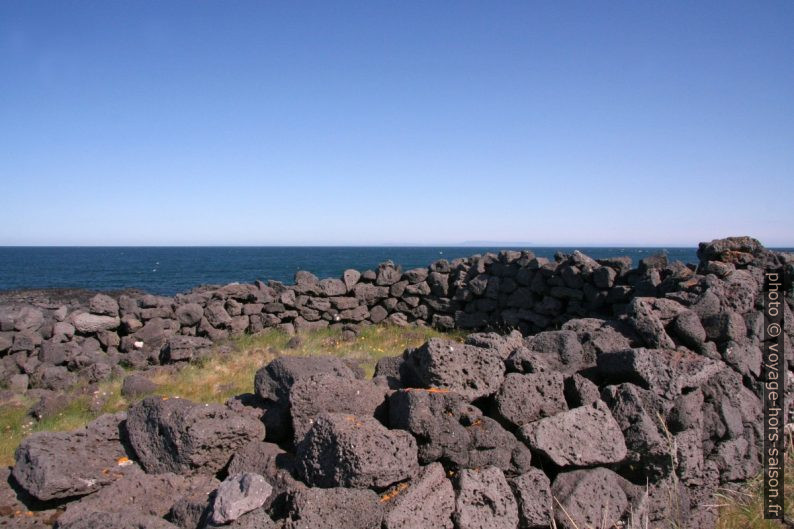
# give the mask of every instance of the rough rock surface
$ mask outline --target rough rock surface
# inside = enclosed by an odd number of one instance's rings
[[[252,440],[262,440],[265,436],[265,428],[262,423],[247,416],[238,414],[221,405],[195,404],[184,399],[168,399],[150,397],[131,407],[126,424],[130,443],[146,472],[173,472],[182,474],[203,473],[215,473],[224,467],[237,449],[242,447]]]
[[[126,418],[125,413],[100,417],[82,429],[70,433],[60,432],[45,432],[33,434],[22,442],[16,451],[13,477],[27,492],[40,500],[49,500],[84,495],[96,491],[117,479],[119,471],[123,469],[119,464],[127,461],[127,453],[121,441],[120,423]]]
[[[303,440],[297,447],[298,471],[302,478],[311,486],[329,487],[382,488],[409,477],[416,472],[418,463],[416,441],[409,433],[398,430],[388,430],[373,418],[334,413],[324,413],[319,415]]]
[[[432,339],[411,353],[406,361],[422,385],[427,388],[441,388],[456,392],[471,401],[496,392],[504,379],[505,366],[499,355],[488,350],[473,346],[463,345],[450,340]]]
[[[518,506],[503,472],[493,466],[480,469],[468,469],[461,471],[458,477],[458,491],[456,499],[456,509],[453,516],[456,526],[460,529],[478,529],[482,528],[505,529],[513,529],[517,527],[519,522]]]
[[[262,506],[273,491],[272,486],[259,474],[247,472],[231,475],[221,483],[216,492],[213,505],[211,519],[212,523],[221,525],[237,520],[241,516]]]
[[[622,431],[604,402],[598,401],[592,405],[581,407],[524,425],[520,430],[520,435],[533,450],[542,454],[558,466],[586,466],[619,462],[628,454]]]
[[[286,522],[285,529],[336,529],[342,527],[352,529],[380,529],[383,516],[383,507],[377,494],[370,490],[342,488],[309,488],[296,493],[291,499],[289,512]]]
[[[555,520],[559,528],[574,529],[585,527],[614,526],[624,515],[629,505],[628,499],[622,487],[621,478],[613,472],[605,468],[583,470],[576,470],[559,474],[554,481],[552,488],[553,497],[559,501],[561,507],[555,510]]]
[[[410,529],[416,527],[431,527],[441,529],[452,529],[453,523],[451,518],[455,508],[455,494],[452,484],[447,478],[441,464],[434,463],[422,468],[419,474],[409,482],[399,485],[392,491],[385,493],[380,502],[385,505],[385,515],[383,521],[383,529]]]
[[[242,529],[298,527],[450,527],[545,527],[552,512],[558,527],[601,525],[602,518],[636,527],[655,527],[675,518],[684,529],[713,529],[715,492],[760,473],[763,316],[759,307],[764,269],[785,268],[794,277],[794,255],[766,250],[755,239],[735,238],[701,244],[699,266],[673,262],[663,255],[645,257],[634,269],[629,258],[591,259],[577,251],[544,259],[529,252],[505,251],[434,263],[405,272],[390,262],[365,272],[346,271],[341,278],[320,279],[306,272],[296,273],[294,286],[273,281],[201,287],[171,298],[146,294],[69,291],[0,293],[0,386],[3,400],[23,391],[37,403],[30,410],[32,421],[58,415],[72,386],[88,388],[128,368],[174,370],[205,353],[208,343],[275,327],[294,335],[287,348],[297,345],[306,329],[331,328],[347,341],[371,323],[430,325],[442,330],[472,329],[464,344],[439,339],[378,362],[375,379],[367,382],[359,365],[329,356],[277,359],[257,372],[255,394],[237,395],[221,407],[150,398],[132,406],[129,421],[103,418],[86,431],[31,436],[21,444],[13,475],[0,490],[0,526],[43,529],[62,510],[61,526],[166,527],[162,517],[184,529],[222,526],[212,521],[218,478],[249,472],[261,475],[273,490],[259,507],[240,509],[223,527]],[[133,375],[123,386],[130,400],[157,390]],[[794,340],[791,291],[783,305],[785,343]],[[562,507],[550,506],[549,479]],[[92,393],[92,406],[102,406],[102,393]],[[794,376],[787,372],[785,389],[790,391]]]

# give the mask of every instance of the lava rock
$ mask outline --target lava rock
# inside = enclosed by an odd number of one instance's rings
[[[358,416],[367,416],[385,419],[386,412],[385,408],[387,388],[373,384],[369,381],[343,378],[333,374],[322,374],[298,379],[289,390],[290,410],[296,444],[301,441],[313,424],[314,417],[324,412],[339,413],[346,413]]]
[[[723,363],[689,352],[673,350],[636,348],[629,350],[599,355],[597,362],[599,373],[608,381],[613,383],[630,382],[665,396],[673,397],[685,390],[699,386],[725,367]]]
[[[624,438],[619,426],[605,404],[599,401],[591,406],[584,406],[525,425],[519,430],[520,437],[535,451],[542,454],[558,466],[583,466],[614,463],[621,461],[628,454]]]
[[[104,415],[83,428],[70,433],[62,432],[44,432],[36,433],[24,439],[15,452],[14,479],[30,494],[40,500],[50,500],[90,494],[111,483],[116,478],[107,469],[117,469],[119,461],[127,461],[126,452],[121,441],[120,423],[127,417],[125,413]]]
[[[211,518],[213,524],[226,524],[237,519],[244,514],[262,506],[270,495],[273,490],[272,486],[259,474],[246,472],[232,475],[226,478],[218,488],[214,500]]]
[[[296,381],[302,378],[322,374],[333,374],[346,379],[355,379],[355,373],[347,366],[343,360],[335,357],[303,357],[285,356],[276,359],[257,371],[255,378],[255,390],[258,395],[263,398],[287,403],[289,398],[289,390]]]
[[[99,528],[106,529],[178,529],[176,526],[157,516],[129,513],[127,512],[121,513],[95,512],[72,522],[58,525],[58,529],[95,529]]]
[[[561,508],[555,512],[555,521],[560,529],[578,529],[584,527],[612,527],[622,518],[629,505],[629,501],[623,489],[620,476],[605,467],[585,470],[576,470],[559,474],[555,479],[552,488],[552,496],[558,500]]]
[[[325,413],[319,415],[301,443],[297,447],[297,471],[309,486],[332,487],[340,486],[358,488],[385,487],[409,477],[415,473],[418,467],[416,442],[409,433],[397,430],[388,430],[372,417],[359,417],[347,414]]]
[[[84,334],[93,334],[101,331],[112,330],[118,328],[120,324],[120,319],[115,316],[105,316],[86,313],[79,313],[72,316],[72,323],[77,331]]]
[[[130,408],[126,426],[130,442],[142,465],[147,472],[173,472],[181,474],[216,473],[225,466],[235,451],[253,440],[262,440],[265,436],[265,427],[261,422],[248,416],[235,413],[225,406],[214,404],[196,404],[184,399],[165,399],[150,396]]]
[[[500,469],[493,467],[488,467],[480,469],[463,469],[458,476],[458,491],[456,501],[456,508],[453,518],[458,529],[515,529],[519,522],[518,506],[508,483]]]
[[[121,394],[123,397],[132,399],[155,392],[158,388],[158,385],[144,376],[137,374],[132,374],[124,378],[121,389]]]
[[[381,503],[385,505],[385,515],[383,521],[383,529],[412,529],[416,527],[422,527],[442,529],[452,529],[453,525],[451,517],[455,508],[455,494],[452,484],[446,477],[444,469],[440,463],[434,463],[421,469],[420,474],[409,482],[398,485],[392,491],[388,491],[381,499]]]
[[[347,529],[380,529],[383,517],[383,507],[377,494],[370,490],[343,488],[310,488],[294,493],[290,499],[290,505],[284,529],[338,529],[343,527]]]
[[[389,398],[390,424],[393,428],[405,429],[413,434],[419,445],[419,460],[423,465],[439,461],[452,468],[469,468],[485,466],[494,466],[512,474],[524,473],[530,467],[531,455],[527,447],[492,419],[483,415],[479,409],[471,405],[460,395],[441,390],[424,390],[402,389],[394,392]]]
[[[188,361],[206,354],[211,350],[212,342],[205,338],[190,336],[178,335],[170,337],[161,352],[161,360],[163,363],[183,361]]]
[[[175,311],[175,315],[180,324],[187,327],[192,327],[198,324],[201,320],[204,314],[204,308],[199,303],[189,303],[178,306]]]
[[[114,482],[95,493],[67,505],[66,509],[58,519],[59,525],[72,523],[85,518],[94,513],[100,512],[109,513],[124,513],[131,516],[144,515],[163,517],[170,511],[176,498],[185,495],[200,494],[206,496],[217,487],[217,480],[210,476],[202,476],[187,478],[170,473],[152,475],[147,474],[136,468],[123,476],[116,474]]]
[[[89,309],[92,314],[103,315],[115,317],[119,315],[119,305],[117,301],[108,295],[102,294],[97,294],[89,300]]]
[[[544,373],[524,374],[508,373],[494,400],[494,410],[498,418],[513,427],[519,427],[527,423],[562,412],[568,409],[564,394],[564,379],[562,374],[556,373]]]
[[[551,492],[551,487],[549,479],[541,469],[533,468],[519,476],[509,479],[508,482],[516,498],[521,522],[520,527],[527,529],[547,529],[552,516],[553,504]]]
[[[465,397],[471,401],[497,392],[504,379],[505,368],[504,363],[498,354],[487,349],[462,344],[449,340],[433,338],[420,347],[412,351],[406,360],[407,365],[424,387],[433,387],[451,390]]]

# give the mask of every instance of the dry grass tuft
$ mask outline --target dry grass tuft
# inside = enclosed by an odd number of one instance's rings
[[[252,392],[254,376],[258,369],[280,355],[312,356],[329,355],[357,359],[369,377],[373,374],[375,365],[379,358],[401,354],[406,348],[419,346],[430,338],[442,336],[459,340],[463,334],[443,334],[428,328],[379,325],[365,327],[355,340],[345,340],[339,331],[323,330],[303,334],[288,347],[291,337],[274,329],[255,335],[245,335],[217,348],[209,358],[188,364],[175,372],[162,371],[150,377],[159,387],[157,394],[169,397],[179,397],[202,403],[223,402],[235,395]],[[40,431],[67,431],[81,427],[100,415],[124,410],[132,403],[120,395],[121,379],[107,381],[93,388],[79,387],[66,396],[68,404],[54,416],[37,421],[27,415],[27,410],[35,403],[24,396],[0,406],[0,465],[12,465],[14,450],[28,434]]]

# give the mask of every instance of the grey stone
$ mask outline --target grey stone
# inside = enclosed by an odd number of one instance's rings
[[[356,378],[354,373],[345,363],[342,359],[328,356],[308,357],[301,357],[285,356],[276,359],[257,371],[255,378],[255,391],[260,397],[287,404],[289,397],[289,390],[296,381],[302,378],[322,374],[332,374],[351,380]]]
[[[262,440],[265,436],[265,428],[262,422],[248,416],[236,413],[224,406],[215,404],[195,404],[185,399],[166,399],[149,397],[130,408],[126,426],[130,442],[141,464],[147,472],[172,472],[188,475],[202,473],[214,474],[226,465],[235,451],[253,440]]]
[[[163,519],[155,516],[140,514],[135,514],[127,512],[119,513],[95,512],[73,522],[64,524],[59,524],[57,529],[96,529],[100,528],[105,529],[178,529],[177,527]]]
[[[392,491],[385,493],[380,502],[385,505],[385,514],[383,522],[384,529],[412,529],[417,527],[443,529],[453,529],[453,523],[451,517],[455,508],[455,494],[452,484],[446,477],[444,469],[440,463],[434,463],[421,469],[419,474],[409,482],[399,485]]]
[[[496,393],[504,379],[505,366],[499,355],[486,349],[462,344],[449,340],[433,338],[420,347],[412,351],[406,360],[406,364],[423,386],[447,389],[457,393],[471,400]]]
[[[117,301],[108,295],[102,294],[97,294],[89,300],[89,309],[91,313],[99,315],[113,316],[114,317],[119,315],[119,305]]]
[[[409,433],[397,430],[388,430],[372,417],[359,417],[347,414],[324,413],[317,416],[311,428],[297,448],[297,467],[300,475],[310,486],[333,487],[339,486],[359,488],[384,487],[405,479],[414,474],[418,467],[416,442]]]
[[[181,305],[176,308],[175,314],[177,319],[181,325],[191,327],[197,325],[201,320],[204,314],[204,309],[199,303],[186,303],[188,304]]]
[[[543,455],[559,466],[583,466],[616,463],[624,459],[628,453],[621,429],[605,404],[599,401],[590,406],[584,406],[524,425],[519,431],[519,435],[533,450]]]
[[[383,507],[377,494],[370,490],[342,488],[309,488],[297,492],[291,497],[290,506],[285,524],[285,529],[380,529],[383,516]]]
[[[188,361],[206,354],[211,350],[212,342],[205,338],[191,336],[177,335],[169,338],[161,353],[161,360],[165,363],[169,362]]]
[[[485,466],[495,466],[512,474],[524,473],[530,467],[531,455],[528,448],[491,418],[483,416],[479,409],[471,405],[461,396],[445,390],[425,390],[403,389],[394,392],[389,399],[390,427],[408,430],[418,441],[420,463],[425,464],[440,461],[450,468],[469,468]]]
[[[124,378],[121,389],[121,394],[123,397],[132,399],[155,392],[159,386],[144,376],[137,374],[131,374]]]
[[[526,473],[508,480],[517,502],[520,520],[520,527],[526,529],[545,529],[549,527],[553,511],[553,503],[549,478],[540,469],[532,468]]]
[[[456,501],[456,508],[453,518],[458,529],[515,529],[519,522],[518,506],[509,485],[500,469],[493,467],[488,467],[480,469],[463,469],[458,476],[458,491]]]
[[[36,433],[24,439],[15,452],[14,479],[31,495],[44,501],[88,494],[96,491],[112,482],[115,478],[107,469],[117,469],[119,460],[127,457],[122,442],[118,424],[126,418],[124,413],[113,415],[104,415],[83,428],[70,433],[62,432],[44,432]]]
[[[211,519],[214,524],[225,524],[235,520],[244,514],[262,506],[273,491],[273,487],[259,474],[246,472],[229,476],[218,487],[214,500]]]
[[[206,476],[187,478],[170,473],[156,474],[145,474],[136,466],[124,475],[116,474],[114,481],[102,489],[75,502],[67,504],[66,509],[58,518],[58,526],[76,522],[98,512],[163,517],[169,512],[177,497],[184,495],[202,494],[206,496],[217,487],[218,482],[214,477]]]
[[[72,316],[72,323],[77,331],[84,334],[92,334],[100,331],[111,330],[118,328],[120,324],[120,318],[113,316],[105,316],[86,313],[79,313]]]
[[[613,472],[605,468],[597,468],[589,470],[576,470],[559,474],[554,481],[552,488],[553,497],[560,503],[560,509],[555,509],[555,521],[560,529],[580,529],[584,527],[611,527],[618,523],[629,505],[628,499],[622,487],[621,478]]]
[[[369,381],[345,378],[332,374],[322,374],[301,378],[294,383],[289,392],[289,404],[296,444],[300,442],[311,427],[316,416],[323,412],[336,413],[345,413],[354,415],[384,418],[386,414],[386,398],[387,388],[375,385]]]
[[[613,383],[628,382],[637,384],[658,394],[673,397],[687,389],[699,386],[724,367],[722,363],[690,352],[661,349],[637,348],[619,352],[602,354],[598,358],[598,370],[605,380]]]
[[[508,374],[494,399],[494,410],[498,418],[513,427],[518,427],[545,417],[552,416],[568,409],[564,394],[564,379],[562,374],[549,372],[545,373],[522,374],[512,373]]]

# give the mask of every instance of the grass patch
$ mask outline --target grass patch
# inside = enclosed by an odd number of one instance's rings
[[[716,529],[778,529],[789,526],[775,520],[763,520],[763,476],[759,475],[745,484],[737,490],[725,489],[720,489],[716,496],[720,514]],[[785,515],[787,519],[794,519],[794,451],[790,445],[785,457],[784,499]]]
[[[365,326],[355,340],[343,340],[341,332],[327,329],[306,333],[290,344],[291,337],[273,329],[256,335],[244,335],[218,347],[209,358],[188,364],[177,371],[162,370],[149,377],[159,386],[156,394],[183,398],[202,403],[223,402],[235,395],[252,392],[256,370],[281,355],[310,356],[329,355],[357,359],[368,376],[372,376],[378,358],[401,354],[406,348],[419,346],[430,338],[442,336],[454,339],[462,339],[463,333],[443,334],[427,327]],[[66,395],[67,405],[52,416],[36,421],[26,414],[33,402],[22,396],[0,408],[0,465],[12,465],[14,451],[25,436],[37,431],[69,431],[83,426],[103,413],[112,413],[126,409],[131,403],[120,394],[122,379],[114,379],[91,388],[79,387]]]

